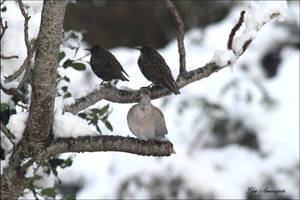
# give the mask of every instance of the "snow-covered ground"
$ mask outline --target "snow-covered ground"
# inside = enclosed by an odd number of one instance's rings
[[[232,67],[223,69],[202,80],[191,84],[180,90],[181,95],[167,97],[152,101],[154,105],[160,107],[164,114],[169,133],[168,137],[174,145],[177,154],[162,158],[146,157],[116,152],[84,153],[76,154],[72,167],[58,170],[60,179],[64,182],[72,182],[83,181],[84,185],[77,196],[77,199],[114,198],[121,182],[135,175],[143,174],[144,179],[148,179],[153,175],[168,178],[176,176],[182,177],[187,185],[195,191],[204,195],[214,194],[214,198],[243,199],[250,185],[260,190],[265,186],[264,177],[272,177],[278,189],[283,189],[294,198],[299,198],[299,49],[293,48],[284,48],[280,55],[282,59],[278,74],[273,79],[265,79],[259,64],[260,56],[273,45],[275,40],[284,40],[289,37],[288,31],[275,20],[265,25],[258,33],[248,49],[236,62]],[[262,150],[268,156],[262,156],[257,152],[234,144],[221,148],[199,148],[191,155],[187,150],[192,138],[197,134],[193,123],[200,110],[188,107],[182,115],[177,112],[180,101],[198,96],[202,96],[212,101],[220,103],[229,111],[230,115],[239,117],[250,127],[256,131]],[[220,22],[209,26],[205,30],[195,29],[186,33],[185,40],[187,70],[191,70],[202,66],[211,60],[216,50],[225,50],[230,30],[236,22],[244,5],[234,8],[230,14]],[[233,99],[232,95],[220,98],[219,94],[224,85],[234,79],[241,80],[242,88],[253,88],[252,80],[259,81],[268,92],[277,101],[277,106],[271,111],[265,110],[256,102],[249,104],[237,104]],[[137,62],[139,51],[132,49],[121,47],[111,50],[130,77],[130,82],[119,82],[118,87],[124,86],[135,89],[149,84],[138,69]],[[115,131],[109,131],[103,124],[99,123],[103,134],[132,136],[126,122],[126,116],[129,109],[133,104],[120,104],[102,101],[92,106],[100,108],[109,103],[113,110],[109,119]],[[68,75],[72,80],[68,90],[76,97],[80,97],[98,86],[100,79],[93,75],[90,68],[85,70],[92,75],[88,82],[82,71],[76,71],[70,68],[61,69],[60,73]],[[172,70],[173,76],[177,77],[179,69],[179,58],[177,48],[177,41],[173,40],[163,49],[158,49]],[[25,46],[21,48],[17,45],[18,41],[0,44],[4,54],[9,55],[13,54],[24,55]],[[287,12],[286,21],[296,21],[299,28],[299,2],[291,2]],[[133,188],[133,198],[147,198],[147,193],[143,190]],[[8,126],[11,130],[20,132],[23,128],[12,127],[17,125],[13,119],[20,120],[21,117],[11,117],[11,121]],[[10,26],[22,36],[22,23]],[[78,53],[78,57],[85,55],[86,44],[83,43]],[[247,73],[241,69],[241,65],[246,63],[251,65]],[[12,74],[12,69],[1,68],[1,73]],[[9,101],[1,91],[1,101]],[[282,171],[294,169],[292,176]],[[57,123],[67,117],[60,114]],[[162,106],[165,98],[169,99],[167,106]],[[21,64],[19,60],[5,62],[15,62],[13,66]],[[1,67],[9,64],[1,61]],[[67,158],[71,154],[65,154],[61,156]],[[200,126],[205,127],[204,123],[199,121]],[[80,119],[74,119],[77,123],[81,123]],[[7,17],[11,13],[8,7]],[[12,51],[14,48],[21,52]],[[5,41],[12,41],[8,37]],[[93,131],[96,128],[89,126]],[[10,16],[12,21],[15,16]]]

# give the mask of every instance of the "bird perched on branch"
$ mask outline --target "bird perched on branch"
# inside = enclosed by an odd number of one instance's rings
[[[124,76],[123,71],[129,78],[129,76],[125,71],[114,55],[99,45],[94,45],[91,49],[87,49],[85,50],[90,50],[91,52],[90,64],[93,71],[97,76],[103,80],[101,83],[102,85],[104,81],[111,81],[114,79],[119,79],[125,81],[130,81]]]
[[[180,94],[179,89],[175,81],[174,80],[171,72],[163,57],[159,54],[159,52],[155,50],[152,46],[148,45],[144,45],[143,47],[137,47],[136,49],[140,50],[141,53],[138,60],[138,64],[141,71],[146,78],[153,83],[161,87],[166,87],[175,94]]]
[[[150,97],[150,91],[146,88],[142,88],[140,95],[141,98],[138,104],[136,104],[129,109],[127,116],[127,121],[130,131],[138,138],[144,140],[162,140],[167,138],[163,137],[168,133],[165,122],[163,114],[160,109],[152,105]]]

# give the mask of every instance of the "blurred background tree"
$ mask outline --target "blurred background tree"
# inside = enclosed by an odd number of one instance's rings
[[[78,1],[67,6],[64,24],[64,30],[84,31],[84,40],[92,45],[100,42],[106,49],[122,46],[132,47],[146,43],[150,43],[157,48],[162,48],[168,43],[176,37],[177,30],[175,22],[170,13],[166,10],[164,1],[133,1],[135,0],[123,1],[117,0],[115,1],[94,0],[90,1]],[[229,13],[230,8],[236,4],[231,1],[174,1],[174,4],[181,15],[185,26],[185,32],[192,28],[199,27],[203,28],[212,23],[217,22],[225,17]]]

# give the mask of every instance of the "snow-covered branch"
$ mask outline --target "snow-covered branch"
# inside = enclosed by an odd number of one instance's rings
[[[86,152],[109,151],[113,151],[131,153],[139,155],[148,156],[170,156],[173,152],[173,144],[169,142],[147,141],[142,141],[135,138],[129,137],[103,135],[101,136],[87,136],[75,138],[58,138],[54,140],[46,150],[47,154],[50,156],[68,152]]]

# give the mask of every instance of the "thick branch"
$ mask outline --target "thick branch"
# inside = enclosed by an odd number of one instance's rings
[[[49,156],[55,155],[68,152],[85,152],[108,151],[113,151],[131,153],[139,155],[150,156],[170,156],[173,152],[173,144],[169,142],[154,142],[142,141],[135,138],[129,137],[103,135],[101,136],[89,136],[74,138],[58,138],[54,140],[46,150]]]
[[[185,55],[184,38],[184,25],[179,12],[177,10],[173,3],[169,0],[165,0],[165,4],[172,14],[178,27],[178,33],[177,37],[178,45],[178,50],[180,58],[180,73],[182,73],[186,72],[186,64]]]
[[[25,178],[23,172],[20,167],[22,161],[24,157],[32,156],[32,159],[35,159],[39,152],[43,151],[44,140],[50,133],[50,128],[52,123],[56,81],[56,68],[58,64],[58,58],[60,41],[63,24],[64,13],[67,1],[45,1],[43,5],[42,16],[39,34],[37,39],[38,45],[35,61],[35,65],[33,79],[33,89],[32,93],[37,95],[31,95],[31,103],[26,127],[23,138],[14,149],[9,161],[9,166],[5,168],[1,177],[1,199],[17,199],[23,192],[26,187],[28,187],[30,180]],[[22,2],[19,2],[20,8],[22,12]],[[25,16],[25,22],[26,24],[28,20]],[[25,29],[29,28],[25,23]],[[26,57],[29,61],[32,58]]]
[[[31,141],[38,141],[40,142],[47,138],[49,134],[53,116],[54,101],[56,84],[56,73],[58,62],[59,49],[65,9],[66,5],[66,1],[45,1],[43,7],[41,23],[40,29],[37,41],[38,41],[38,46],[36,54],[33,76],[33,89],[31,97],[31,102],[27,124],[25,131],[25,136],[30,138]]]

